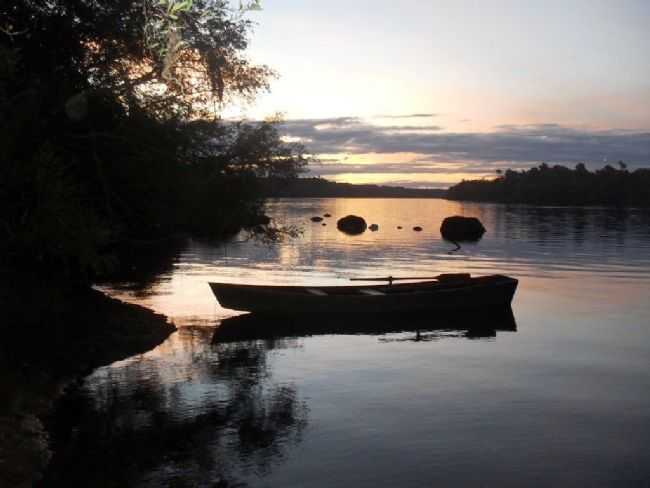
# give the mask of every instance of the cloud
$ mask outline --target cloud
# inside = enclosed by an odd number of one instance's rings
[[[312,163],[310,166],[310,172],[325,176],[346,173],[366,174],[370,173],[393,174],[416,173],[441,174],[447,174],[456,172],[461,173],[470,173],[481,175],[492,171],[484,165],[475,163],[448,164],[442,163],[435,163],[428,161],[411,161],[399,163],[385,163],[357,164],[334,161],[330,159],[326,162]],[[500,169],[500,166],[495,166],[494,169]]]
[[[416,114],[398,115],[379,115],[375,116],[376,118],[391,119],[398,119],[419,118],[427,118],[436,117],[440,114],[430,113],[427,114],[423,113],[414,113]]]
[[[279,128],[284,135],[298,138],[306,145],[307,150],[315,154],[358,154],[381,153],[386,154],[413,153],[421,156],[409,163],[399,164],[401,172],[418,170],[433,162],[464,162],[467,167],[464,171],[481,168],[486,172],[499,167],[528,167],[543,162],[554,164],[572,164],[584,162],[594,167],[623,160],[632,168],[650,166],[650,132],[636,132],[621,130],[590,130],[572,128],[556,124],[520,125],[502,125],[487,133],[461,132],[444,132],[441,126],[380,126],[369,123],[357,117],[338,117],[340,118],[300,119],[287,121]],[[373,164],[372,171],[381,166]],[[360,168],[370,172],[371,167]],[[394,166],[388,165],[384,169],[389,170]]]

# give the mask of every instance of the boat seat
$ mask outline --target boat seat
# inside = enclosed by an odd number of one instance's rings
[[[327,296],[327,293],[322,290],[313,288],[307,288],[306,291],[314,295],[323,296]]]
[[[361,289],[360,292],[367,295],[377,296],[381,296],[386,294],[385,293],[381,291],[373,289]]]

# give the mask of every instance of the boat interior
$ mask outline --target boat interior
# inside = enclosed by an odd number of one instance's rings
[[[340,295],[357,295],[380,296],[391,294],[397,294],[410,293],[430,289],[453,288],[460,286],[476,285],[489,282],[494,281],[495,276],[473,277],[463,272],[462,274],[453,274],[441,275],[437,279],[424,281],[419,281],[415,280],[404,283],[389,283],[378,285],[373,284],[363,285],[341,286],[328,286],[320,287],[316,286],[304,287],[277,287],[280,288],[291,288],[294,292],[317,296]],[[384,281],[390,281],[387,277]]]

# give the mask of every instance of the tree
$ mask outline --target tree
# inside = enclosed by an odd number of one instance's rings
[[[49,266],[79,274],[96,271],[106,264],[105,251],[119,242],[137,238],[153,238],[183,229],[222,237],[255,220],[263,205],[255,189],[255,176],[296,174],[308,161],[301,146],[283,143],[273,123],[231,124],[219,120],[221,106],[238,98],[250,99],[267,88],[274,73],[268,67],[251,63],[245,55],[252,26],[244,13],[258,4],[253,1],[238,9],[221,0],[117,0],[99,3],[95,0],[21,0],[0,3],[0,153],[4,169],[0,185],[0,203],[3,207],[1,253],[9,264],[19,256],[39,269]],[[208,215],[197,223],[192,212],[198,208]]]
[[[607,205],[624,206],[629,205],[650,206],[650,200],[646,189],[650,182],[650,172],[641,168],[629,173],[625,164],[619,164],[620,170],[608,165],[591,173],[584,163],[578,163],[574,170],[558,165],[551,167],[545,164],[526,170],[519,171],[507,170],[504,178],[490,181],[479,180],[465,181],[451,187],[447,192],[450,199],[519,203],[561,205]]]

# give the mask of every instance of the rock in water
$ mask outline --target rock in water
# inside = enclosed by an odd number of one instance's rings
[[[313,216],[312,218],[311,216],[311,221],[316,223],[321,222],[323,221],[323,217],[317,216]]]
[[[370,231],[375,232],[379,230],[379,225],[377,224],[372,224],[369,226],[369,230],[372,230]]]
[[[331,216],[331,214],[327,213],[326,212],[323,216],[326,218],[330,218]]]
[[[440,231],[444,239],[456,242],[474,242],[481,239],[486,230],[478,218],[472,217],[453,216],[445,218],[441,226]]]
[[[367,228],[367,224],[365,220],[361,217],[353,215],[349,215],[342,218],[337,221],[337,227],[340,231],[349,235],[355,235],[362,234]]]
[[[417,232],[420,232],[424,229],[420,226],[416,226],[412,228],[414,229],[413,230]]]

